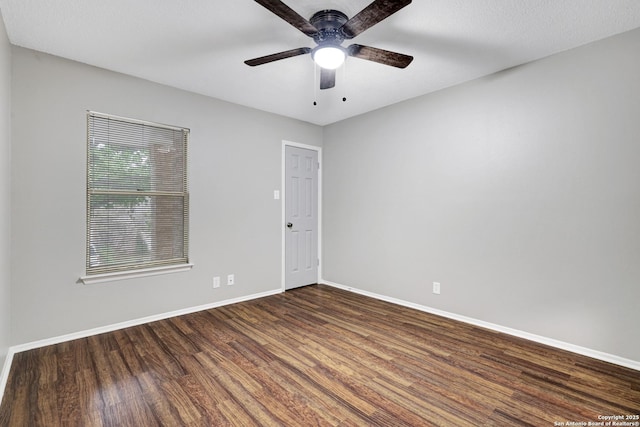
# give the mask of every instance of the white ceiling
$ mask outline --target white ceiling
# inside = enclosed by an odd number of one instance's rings
[[[349,59],[344,70],[337,70],[336,88],[320,91],[314,83],[314,66],[309,54],[256,67],[245,66],[244,60],[303,46],[314,47],[313,40],[251,0],[0,0],[0,6],[10,41],[14,44],[213,97],[317,124],[324,125],[540,58],[619,33],[640,27],[640,0],[418,0],[345,44],[357,43],[413,55],[415,60],[404,70],[354,58]],[[320,9],[337,9],[351,17],[369,4],[371,0],[284,0],[288,5],[306,19]]]

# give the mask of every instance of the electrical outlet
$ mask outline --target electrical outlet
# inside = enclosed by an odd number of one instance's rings
[[[229,286],[234,285],[235,281],[235,279],[234,274],[229,274],[227,277],[227,285]]]
[[[221,277],[217,276],[213,278],[213,288],[217,288],[220,287],[220,278]]]
[[[436,294],[440,294],[441,292],[441,284],[438,282],[433,282],[433,293]]]

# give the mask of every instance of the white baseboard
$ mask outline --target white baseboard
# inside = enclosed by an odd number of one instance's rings
[[[0,372],[0,404],[2,401],[7,382],[13,358],[14,352],[10,347],[6,356],[2,369]]]
[[[274,295],[282,292],[281,288],[269,291],[211,303],[168,312],[136,319],[68,334],[14,346],[9,349],[15,353],[73,340],[126,328],[178,316],[228,305]]]
[[[384,301],[415,309],[421,311],[470,324],[525,339],[596,359],[632,369],[640,371],[640,361],[636,361],[557,340],[550,338],[495,324],[425,306],[383,295],[378,294],[325,280],[321,280],[320,283]]]

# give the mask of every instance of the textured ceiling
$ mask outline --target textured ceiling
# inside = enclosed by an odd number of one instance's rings
[[[403,70],[351,57],[337,73],[336,88],[318,91],[313,63],[308,54],[256,67],[248,67],[243,60],[295,48],[315,45],[312,40],[252,0],[0,0],[0,6],[10,41],[14,44],[236,103],[321,125],[327,124],[537,59],[619,33],[640,27],[640,0],[418,0],[345,44],[357,43],[413,55],[414,62]],[[351,17],[369,4],[370,0],[284,0],[288,5],[306,19],[320,9],[339,9]]]

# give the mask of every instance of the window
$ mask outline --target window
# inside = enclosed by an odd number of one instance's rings
[[[188,264],[188,221],[187,158],[188,129],[163,125],[98,113],[89,111],[87,115],[88,156],[87,181],[87,245],[86,266],[87,278],[97,275],[113,275],[117,273]]]

